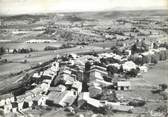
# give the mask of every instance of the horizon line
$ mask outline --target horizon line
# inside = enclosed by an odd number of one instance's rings
[[[64,14],[77,13],[90,13],[94,12],[92,13],[99,12],[111,12],[116,11],[120,12],[135,11],[154,11],[159,10],[157,11],[161,10],[166,11],[168,10],[168,8],[152,8],[150,9],[119,9],[121,10],[116,9],[102,10],[97,10],[93,11],[95,10],[87,11],[55,11],[47,12],[43,12],[39,13],[41,12],[37,13],[25,13],[11,14],[0,14],[0,17],[7,16],[13,16],[28,15],[39,15],[52,14],[56,13],[57,14],[62,14],[60,13]]]

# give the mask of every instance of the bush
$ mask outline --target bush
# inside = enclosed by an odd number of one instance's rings
[[[164,91],[168,88],[168,85],[166,84],[159,84],[159,86],[163,92]]]
[[[139,69],[132,69],[126,73],[126,75],[132,77],[136,77],[139,71]]]
[[[143,106],[147,103],[145,101],[141,100],[137,101],[137,100],[134,101],[129,102],[129,104],[127,105],[139,107],[142,106]]]
[[[168,43],[165,42],[165,43],[160,44],[159,47],[166,47],[164,48],[168,49]]]
[[[48,46],[44,48],[45,51],[52,50],[57,50],[59,48],[56,47]]]
[[[168,108],[167,105],[162,105],[158,107],[155,111],[160,112],[166,112],[166,114],[168,110],[166,109]]]
[[[163,100],[168,100],[168,94],[164,92],[160,92],[160,96],[161,95]]]
[[[114,66],[108,66],[107,68],[107,72],[108,72],[113,75],[114,73],[118,73],[119,72],[118,68],[117,68]]]
[[[99,109],[102,114],[107,114],[105,115],[109,114],[112,115],[113,113],[112,107],[110,106],[105,106],[103,107],[102,107]]]
[[[0,55],[3,55],[5,52],[5,48],[4,47],[0,47]]]

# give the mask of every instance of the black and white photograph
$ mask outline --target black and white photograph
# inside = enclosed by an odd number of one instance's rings
[[[168,117],[168,0],[0,0],[0,117]]]

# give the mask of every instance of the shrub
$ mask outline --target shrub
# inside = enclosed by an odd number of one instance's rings
[[[159,84],[159,86],[163,92],[164,91],[168,88],[168,85],[166,84]]]
[[[44,48],[45,51],[52,50],[57,50],[59,48],[56,47],[48,46]]]

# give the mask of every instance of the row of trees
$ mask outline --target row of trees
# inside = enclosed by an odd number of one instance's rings
[[[27,49],[25,48],[21,48],[23,49],[13,49],[13,54],[18,53],[29,53],[35,51],[31,48]]]
[[[31,48],[27,49],[26,48],[23,48],[19,49],[13,49],[12,53],[14,54],[17,53],[29,53],[35,51]],[[3,47],[0,47],[0,55],[2,55],[6,53],[10,53],[8,52],[10,51],[8,47],[7,49]]]
[[[53,50],[63,49],[75,47],[76,45],[68,43],[66,44],[64,44],[60,47],[47,46],[43,49],[46,51]]]

